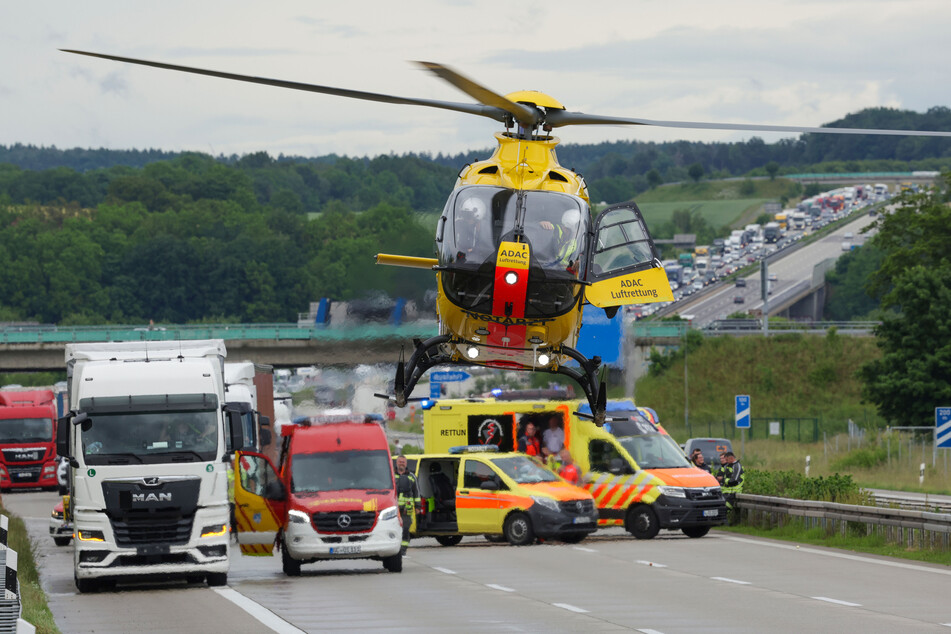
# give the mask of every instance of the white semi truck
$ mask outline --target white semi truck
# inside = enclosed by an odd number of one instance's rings
[[[174,575],[196,580],[203,578],[212,586],[226,585],[229,566],[229,518],[228,469],[231,450],[244,448],[240,414],[225,407],[223,367],[226,349],[222,340],[68,344],[65,351],[70,402],[73,408],[57,425],[57,451],[70,461],[71,514],[74,524],[74,576],[79,592],[96,591],[105,580],[156,575]]]

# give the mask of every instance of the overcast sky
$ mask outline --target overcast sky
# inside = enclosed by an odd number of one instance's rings
[[[947,66],[951,55],[951,3],[946,0],[660,0],[485,2],[472,0],[360,2],[209,0],[147,2],[87,0],[80,2],[4,2],[0,12],[0,143],[124,149],[194,150],[215,154],[266,152],[313,156],[335,153],[356,156],[412,152],[456,152],[490,147],[500,125],[489,119],[419,107],[373,103],[171,72],[67,54],[56,49],[73,48],[218,70],[404,96],[455,101],[472,100],[408,60],[440,61],[501,94],[524,89],[542,90],[576,112],[641,118],[818,126],[867,107],[884,106],[923,111],[935,105],[951,105]],[[750,133],[582,126],[556,130],[564,143],[588,143],[609,140],[739,140]]]

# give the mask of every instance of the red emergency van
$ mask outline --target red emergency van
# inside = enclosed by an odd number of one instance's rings
[[[261,453],[240,453],[235,481],[235,510],[238,541],[244,554],[270,556],[276,544],[281,552],[284,572],[290,576],[299,576],[302,564],[323,560],[368,558],[381,561],[386,570],[399,573],[402,568],[401,544],[402,530],[388,441],[380,425],[372,422],[322,422],[317,418],[303,423],[283,426],[279,470]]]

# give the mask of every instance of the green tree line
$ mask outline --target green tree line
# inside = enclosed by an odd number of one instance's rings
[[[345,301],[371,288],[382,288],[400,296],[419,297],[434,283],[430,275],[399,272],[373,264],[373,254],[382,251],[431,256],[433,229],[415,213],[409,186],[382,188],[375,194],[361,191],[361,184],[354,184],[343,199],[330,199],[319,216],[311,221],[279,186],[267,190],[277,179],[256,178],[255,168],[239,169],[200,155],[186,155],[139,169],[120,167],[83,173],[60,169],[36,173],[7,169],[0,171],[0,180],[8,187],[0,199],[0,321],[36,320],[47,323],[75,324],[214,321],[263,322],[290,322],[320,296]],[[34,190],[27,202],[13,200],[17,172],[47,178],[27,181],[50,183],[55,194]],[[375,175],[370,181],[392,185],[400,180],[393,172]],[[346,201],[360,201],[360,213],[352,212]]]

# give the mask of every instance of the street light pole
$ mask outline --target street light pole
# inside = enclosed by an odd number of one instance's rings
[[[688,339],[687,335],[689,328],[689,322],[685,322],[684,333],[684,384],[685,388],[684,403],[684,410],[685,428],[689,437],[691,435],[688,414],[688,398],[689,394],[688,387]]]

